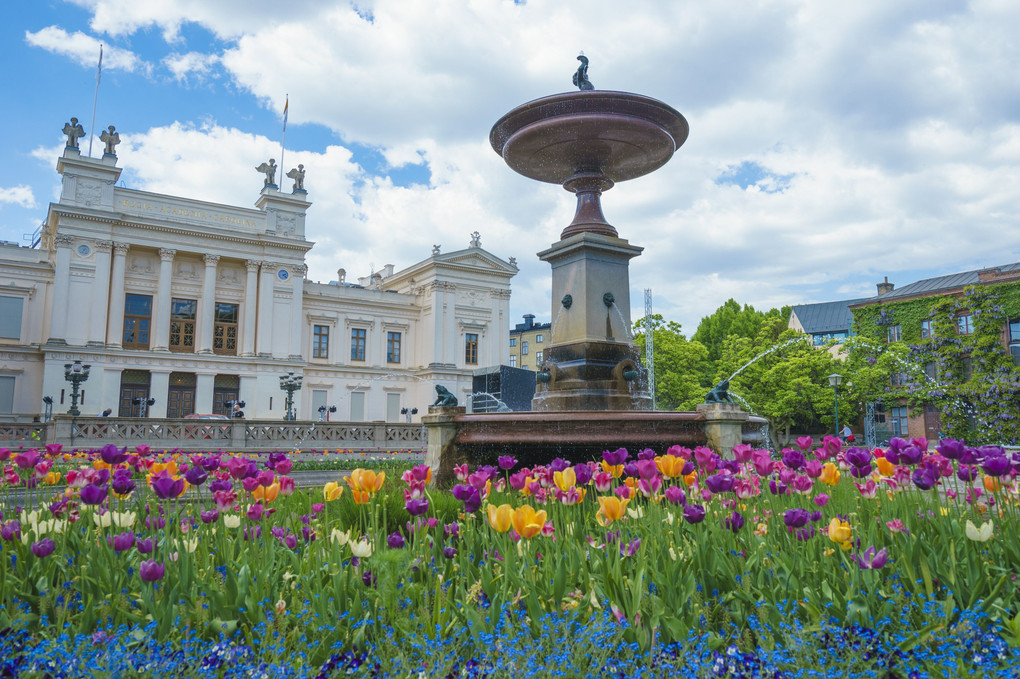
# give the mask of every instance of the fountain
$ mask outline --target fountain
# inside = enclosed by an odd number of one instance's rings
[[[643,250],[623,239],[602,213],[601,195],[617,183],[642,176],[662,167],[688,138],[687,120],[675,109],[653,98],[631,93],[593,90],[585,77],[582,90],[552,95],[516,107],[497,121],[490,133],[491,146],[515,172],[538,181],[559,184],[577,197],[575,217],[560,235],[560,240],[537,255],[552,266],[552,315],[557,324],[537,377],[538,383],[531,412],[471,414],[435,406],[424,420],[430,428],[428,461],[444,479],[453,465],[468,460],[476,464],[494,460],[496,455],[512,454],[525,463],[546,462],[557,456],[589,459],[605,449],[626,447],[635,451],[649,447],[663,453],[668,445],[711,445],[723,451],[742,440],[755,443],[760,437],[761,418],[751,418],[732,403],[712,403],[696,412],[653,412],[646,374],[630,333],[629,261]]]

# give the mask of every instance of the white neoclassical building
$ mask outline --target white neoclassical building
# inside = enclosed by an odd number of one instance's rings
[[[405,421],[400,410],[418,408],[420,417],[435,398],[434,384],[442,384],[467,404],[473,369],[508,363],[510,281],[517,266],[482,249],[476,232],[465,250],[439,253],[398,272],[390,265],[352,285],[340,269],[336,280],[323,284],[306,280],[305,256],[314,245],[305,238],[305,212],[311,205],[303,189],[284,193],[268,182],[251,209],[117,187],[117,157],[86,158],[70,145],[56,163],[63,185],[58,203],[50,204],[38,248],[0,244],[0,417],[30,418],[43,412],[43,397],[52,397],[54,414],[70,408],[71,385],[65,378],[65,365],[77,361],[91,366],[79,406],[83,415],[95,415],[110,407],[119,416],[137,415],[136,399],[156,399],[147,414],[152,417],[182,417],[191,413],[226,413],[225,401],[243,400],[248,418],[283,418],[286,404],[279,378],[291,372],[303,378],[294,400],[298,419],[318,419],[320,406],[337,406],[330,419],[361,421]]]

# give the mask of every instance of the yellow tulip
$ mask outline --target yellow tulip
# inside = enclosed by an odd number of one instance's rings
[[[848,522],[843,521],[838,518],[833,518],[830,523],[828,529],[828,536],[831,541],[847,545],[852,537],[852,530]]]
[[[656,464],[658,469],[663,476],[669,478],[676,478],[682,476],[682,472],[685,466],[686,461],[682,458],[671,455],[664,455],[656,459]]]
[[[697,478],[697,472],[696,470],[687,475],[682,477],[684,484],[688,487],[692,486],[695,482]]]
[[[373,494],[380,491],[385,479],[385,472],[376,473],[375,471],[362,469],[359,468],[352,471],[349,476],[345,479],[353,491],[364,491]]]
[[[879,471],[882,476],[891,477],[895,474],[895,465],[884,457],[876,457],[876,463]]]
[[[623,473],[624,465],[609,465],[605,460],[601,460],[601,466],[604,472],[609,473],[613,478],[619,478]]]
[[[258,486],[252,491],[252,495],[255,499],[269,503],[273,502],[278,496],[280,492],[280,483],[275,482],[269,486]]]
[[[834,486],[838,484],[841,474],[837,466],[831,462],[827,462],[823,467],[819,480],[829,486]]]
[[[54,485],[60,482],[62,475],[60,472],[50,471],[44,476],[43,482],[48,485]]]
[[[536,512],[530,505],[524,505],[514,511],[512,519],[513,526],[517,533],[523,538],[531,538],[539,534],[542,530],[546,522],[547,514],[544,510]]]
[[[512,524],[513,509],[509,504],[505,504],[498,506],[491,504],[487,504],[487,512],[490,524],[495,531],[501,533],[507,532]]]
[[[344,488],[335,482],[327,482],[323,488],[323,496],[326,502],[337,500],[342,495]]]
[[[603,526],[607,525],[624,517],[626,513],[626,509],[630,499],[621,500],[615,496],[598,496],[598,500],[600,508],[599,512],[596,517]]]
[[[576,485],[576,475],[572,467],[568,467],[564,470],[554,472],[554,483],[560,490],[566,492],[570,488]]]

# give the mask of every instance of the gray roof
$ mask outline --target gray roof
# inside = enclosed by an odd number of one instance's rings
[[[867,301],[863,299],[856,299],[794,306],[791,310],[797,317],[807,334],[815,334],[848,331],[852,320],[852,314],[849,309],[849,305]]]
[[[1020,262],[995,267],[990,267],[983,269],[952,274],[926,279],[905,285],[880,296],[871,298],[867,301],[887,300],[918,295],[923,295],[944,290],[958,289],[965,286],[977,284],[979,280],[979,272],[992,268],[1003,272],[1020,271]]]

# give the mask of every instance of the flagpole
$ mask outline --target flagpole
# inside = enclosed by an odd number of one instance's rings
[[[283,113],[283,131],[281,145],[280,178],[278,186],[283,186],[285,168],[284,161],[285,147],[286,129],[289,104],[289,93],[286,96],[286,101]]]
[[[90,127],[89,140],[89,150],[88,155],[91,159],[96,108],[98,96],[98,92],[101,79],[102,47],[100,43],[100,51],[99,60],[97,68],[95,94]]]

